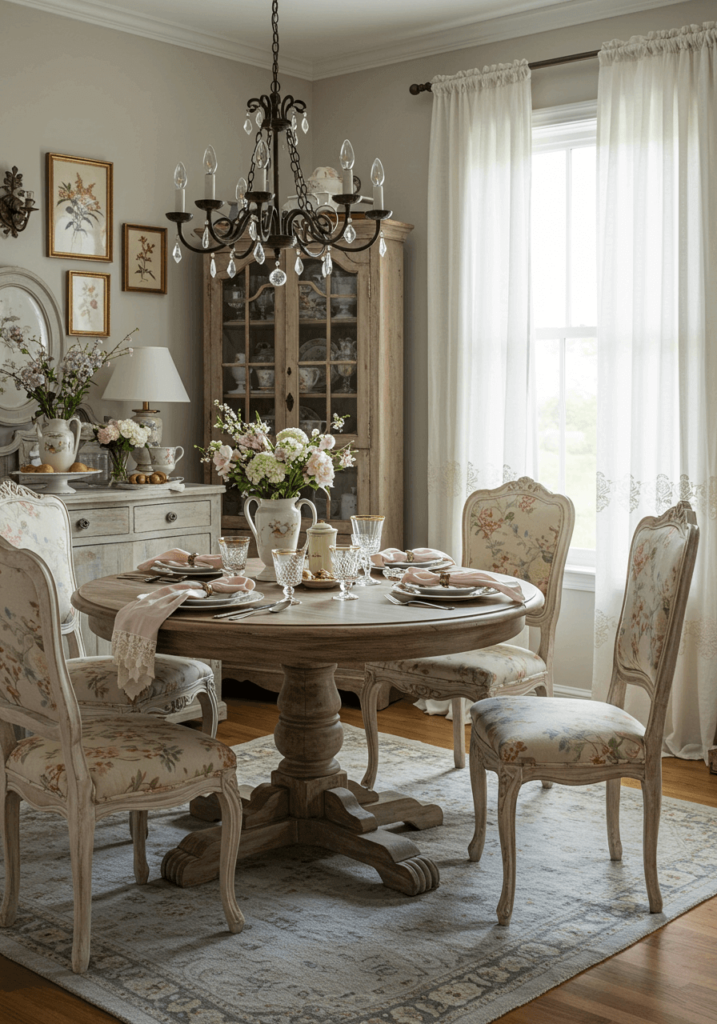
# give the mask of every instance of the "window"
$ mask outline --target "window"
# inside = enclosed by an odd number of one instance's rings
[[[594,564],[596,513],[595,490],[596,464],[597,375],[596,202],[596,119],[585,115],[585,104],[568,110],[578,118],[566,121],[566,108],[535,112],[533,133],[531,286],[533,309],[533,376],[535,411],[535,441],[538,479],[551,489],[570,495],[575,505],[576,519],[569,561],[574,564]]]

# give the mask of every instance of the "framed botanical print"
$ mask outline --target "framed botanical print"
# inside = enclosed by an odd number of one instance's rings
[[[107,337],[110,333],[110,275],[91,272],[79,272],[67,271],[67,334],[72,335],[98,337]]]
[[[112,262],[113,218],[113,164],[84,158],[47,153],[47,186],[48,256]]]
[[[167,229],[162,227],[152,227],[130,224],[125,224],[123,230],[123,291],[166,294],[167,260]]]

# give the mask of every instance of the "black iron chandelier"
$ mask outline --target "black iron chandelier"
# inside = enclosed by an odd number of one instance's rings
[[[173,256],[177,263],[182,259],[181,244],[195,253],[211,254],[210,273],[216,275],[215,252],[230,248],[227,272],[231,278],[236,274],[235,260],[242,260],[252,252],[257,262],[263,264],[266,258],[265,248],[273,251],[276,264],[270,275],[270,282],[278,287],[286,282],[286,275],[280,267],[280,250],[293,248],[296,252],[295,271],[300,275],[304,269],[301,255],[322,260],[322,272],[325,277],[332,270],[331,247],[356,253],[368,249],[380,238],[379,249],[382,256],[387,251],[380,222],[391,217],[392,211],[384,209],[383,189],[384,173],[381,161],[376,159],[372,166],[373,206],[364,216],[375,221],[373,237],[363,245],[355,246],[356,232],[352,224],[351,207],[361,201],[360,180],[353,177],[354,153],[349,139],[344,141],[340,156],[343,173],[343,193],[331,196],[336,207],[319,204],[309,191],[302,172],[298,151],[298,118],[305,133],[309,129],[306,102],[288,95],[282,99],[278,79],[279,69],[278,0],[272,0],[273,57],[271,93],[248,100],[244,129],[250,134],[258,127],[247,180],[240,178],[236,187],[236,202],[230,204],[229,213],[212,218],[226,203],[215,196],[216,155],[212,145],[204,152],[205,197],[194,203],[205,215],[201,246],[192,245],[184,236],[182,227],[194,218],[185,209],[186,172],[183,162],[178,164],[174,174],[176,209],[165,216],[178,226]],[[296,207],[285,211],[279,204],[279,138],[285,132],[296,194]],[[244,251],[237,253],[236,246],[246,233],[250,242]]]

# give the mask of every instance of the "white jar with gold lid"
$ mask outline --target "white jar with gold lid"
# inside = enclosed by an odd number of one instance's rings
[[[307,550],[308,564],[310,571],[315,574],[322,569],[332,571],[332,563],[330,547],[336,544],[338,530],[322,520],[306,530],[308,546]]]

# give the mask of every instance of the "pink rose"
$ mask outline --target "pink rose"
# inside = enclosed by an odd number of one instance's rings
[[[213,462],[219,476],[225,478],[229,471],[233,452],[230,446],[222,444],[221,448],[214,452],[213,458]]]
[[[315,477],[317,484],[323,487],[329,487],[333,483],[335,472],[331,458],[322,451],[316,449],[311,455],[305,467],[305,474]]]
[[[102,444],[109,444],[118,439],[120,435],[117,426],[111,423],[98,430],[98,441]]]
[[[326,435],[321,436],[319,446],[320,450],[332,449],[335,445],[335,439],[333,435],[329,434],[324,434]]]

